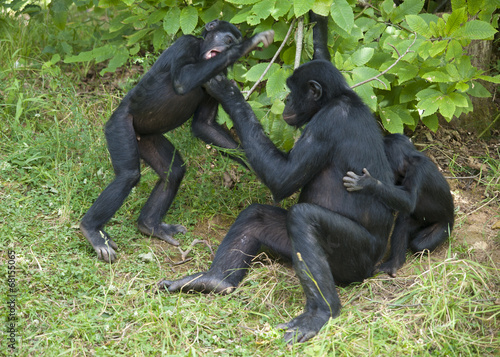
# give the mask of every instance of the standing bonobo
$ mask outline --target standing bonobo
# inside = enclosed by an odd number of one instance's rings
[[[383,139],[377,123],[368,108],[354,91],[350,89],[341,73],[329,61],[315,60],[298,67],[287,81],[290,92],[282,117],[288,124],[298,127],[306,125],[301,136],[289,153],[285,153],[276,148],[266,135],[251,109],[236,86],[220,75],[206,83],[207,91],[220,102],[233,121],[250,164],[264,184],[269,187],[277,202],[301,190],[298,202],[289,211],[275,206],[252,204],[240,214],[219,247],[210,269],[175,281],[163,280],[157,285],[170,291],[194,291],[225,293],[231,292],[242,280],[254,256],[264,247],[292,261],[306,296],[305,312],[279,328],[287,330],[284,338],[289,342],[303,342],[316,335],[328,319],[338,315],[342,307],[334,284],[360,281],[372,275],[376,264],[384,254],[393,219],[392,210],[371,194],[360,192],[354,196],[345,190],[342,179],[345,172],[368,167],[383,183],[393,183],[393,175],[384,152]]]
[[[436,166],[430,159],[415,148],[408,138],[400,134],[391,134],[384,138],[385,151],[395,176],[395,185],[387,185],[380,182],[365,168],[361,177],[353,172],[348,172],[344,179],[344,185],[349,192],[355,191],[372,194],[389,207],[399,212],[391,238],[391,253],[389,259],[378,268],[394,277],[398,269],[404,264],[406,252],[409,246],[414,252],[434,249],[448,238],[453,228],[454,220],[454,204],[448,183]]]
[[[208,95],[201,85],[215,75],[224,71],[238,59],[256,48],[261,42],[267,47],[273,40],[273,31],[263,32],[243,41],[240,31],[233,25],[224,21],[214,20],[206,25],[202,38],[186,35],[181,37],[160,56],[156,62],[135,87],[127,94],[106,124],[105,134],[112,163],[116,176],[113,182],[103,191],[83,218],[80,224],[81,231],[94,248],[99,259],[112,263],[116,258],[117,245],[103,229],[104,225],[111,219],[140,178],[140,162],[141,158],[154,169],[160,178],[143,208],[138,219],[138,227],[141,232],[164,240],[173,245],[179,244],[172,236],[177,233],[183,233],[187,230],[182,225],[162,223],[162,219],[168,210],[176,194],[185,171],[183,160],[178,152],[163,134],[176,128],[193,116],[192,129],[194,135],[211,144],[226,148],[236,149],[239,145],[215,121],[218,103],[214,98]]]

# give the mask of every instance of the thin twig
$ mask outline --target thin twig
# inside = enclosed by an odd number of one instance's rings
[[[390,46],[394,48],[396,52],[399,56],[398,57],[394,63],[385,70],[377,75],[373,77],[351,86],[351,88],[354,88],[360,86],[369,82],[373,80],[377,80],[378,78],[379,77],[383,75],[393,68],[404,56],[410,52],[414,52],[409,50],[414,44],[415,43],[417,38],[417,34],[414,32],[415,37],[413,41],[410,45],[402,55],[399,55],[399,52],[397,50],[394,46],[389,44]],[[384,82],[384,87],[385,85],[387,89],[387,87]]]
[[[286,35],[277,51],[271,60],[263,73],[258,80],[248,92],[245,97],[245,100],[248,100],[250,96],[256,88],[260,83],[271,67],[272,65],[276,60],[282,50],[288,39],[290,35],[294,25],[295,21],[295,18],[292,22]]]
[[[304,21],[303,16],[300,16],[298,24],[297,29],[296,50],[294,66],[294,69],[298,68],[300,64],[301,54],[303,45],[304,29]]]

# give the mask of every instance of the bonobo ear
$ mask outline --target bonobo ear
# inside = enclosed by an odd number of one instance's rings
[[[321,98],[322,94],[322,87],[317,81],[313,80],[308,80],[309,90],[312,94],[313,99],[316,101],[317,101]]]
[[[206,24],[205,27],[206,31],[208,31],[208,32],[213,30],[218,26],[219,22],[219,20],[217,19],[214,20]]]

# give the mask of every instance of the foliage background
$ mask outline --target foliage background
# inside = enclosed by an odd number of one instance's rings
[[[241,84],[242,90],[248,92],[264,72],[270,60],[285,39],[291,23],[293,28],[277,59],[263,78],[264,82],[248,99],[271,138],[285,149],[290,149],[297,134],[280,120],[284,98],[287,94],[285,80],[292,73],[296,55],[304,62],[312,58],[312,24],[307,22],[307,15],[310,10],[329,18],[329,44],[334,64],[343,72],[351,86],[379,75],[379,77],[354,89],[376,114],[388,132],[402,132],[405,127],[413,130],[420,121],[435,132],[438,128],[440,116],[449,121],[473,110],[471,97],[491,97],[483,81],[499,84],[498,68],[491,66],[491,71],[484,71],[473,67],[466,48],[472,41],[493,39],[498,24],[500,0],[452,0],[448,5],[452,12],[441,12],[440,2],[417,0],[406,0],[397,7],[392,0],[363,2],[352,0],[278,0],[183,1],[93,0],[53,0],[45,7],[26,0],[19,0],[9,3],[4,1],[4,8],[30,15],[29,22],[49,18],[43,53],[47,56],[45,67],[74,63],[82,63],[87,70],[95,63],[104,63],[99,75],[113,72],[131,62],[144,61],[145,56],[151,61],[181,34],[200,34],[204,24],[217,17],[237,24],[246,36],[269,29],[275,30],[275,42],[267,50],[255,52],[235,65],[230,75]],[[291,21],[302,17],[306,19],[303,37],[297,38],[297,22]],[[221,111],[219,121],[232,126],[230,119]],[[303,50],[297,54],[296,41],[303,43]],[[399,62],[384,73],[399,58]],[[151,63],[144,63],[145,71]]]

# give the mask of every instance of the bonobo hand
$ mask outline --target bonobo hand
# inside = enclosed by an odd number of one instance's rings
[[[203,86],[209,95],[213,97],[222,104],[224,101],[233,97],[238,94],[242,97],[241,93],[235,83],[227,78],[224,74],[219,74],[203,84]]]
[[[371,184],[373,184],[374,179],[370,174],[366,168],[364,168],[363,171],[364,176],[360,176],[349,170],[343,178],[344,185],[349,192],[358,191],[363,189],[367,187]]]
[[[273,30],[269,30],[257,34],[253,36],[250,40],[251,40],[251,44],[243,55],[247,55],[250,52],[254,50],[262,50],[257,46],[261,43],[262,43],[264,47],[268,47],[273,41],[274,37],[274,32]]]

